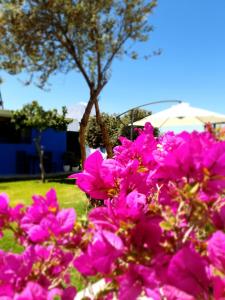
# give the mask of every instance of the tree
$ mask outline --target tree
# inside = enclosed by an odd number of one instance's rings
[[[97,121],[95,116],[91,116],[89,119],[86,136],[86,141],[89,147],[96,149],[96,148],[103,147],[105,148],[104,140],[102,134],[101,129]],[[110,138],[110,142],[113,147],[118,144],[118,138],[120,135],[122,123],[116,118],[116,115],[111,115],[104,113],[102,113],[102,120],[105,124],[108,129],[109,134]]]
[[[98,104],[98,99],[110,76],[111,65],[115,58],[121,57],[126,54],[136,59],[137,53],[129,51],[135,42],[146,42],[150,33],[153,29],[148,23],[148,18],[158,1],[136,0],[57,0],[52,1],[44,0],[5,0],[0,2],[0,41],[1,45],[0,54],[0,67],[12,74],[17,74],[26,69],[30,76],[28,84],[33,80],[42,88],[46,85],[50,76],[60,72],[67,73],[72,70],[79,71],[88,85],[90,95],[86,109],[80,123],[80,143],[83,162],[85,158],[85,132],[93,105],[97,111],[97,116],[102,128],[107,149],[110,155],[111,147],[107,133],[101,119]]]
[[[111,115],[102,112],[102,119],[108,129],[110,138],[110,142],[114,148],[114,146],[118,145],[118,136],[124,136],[130,139],[130,131],[131,129],[129,125],[131,122],[131,112],[126,113],[119,121],[115,114]],[[104,140],[102,134],[101,129],[95,117],[93,116],[89,118],[87,130],[86,139],[87,143],[90,147],[95,149],[101,147],[105,147]],[[133,109],[133,120],[134,122],[150,115],[151,112],[141,109]],[[136,132],[135,137],[138,136]]]
[[[133,120],[133,122],[135,122],[144,118],[152,114],[151,113],[151,112],[144,109],[133,109],[124,115],[121,119],[122,124],[125,125],[122,127],[121,134],[122,136],[126,136],[127,138],[133,138],[133,139],[137,137],[137,132],[132,134],[133,136],[131,137],[131,127],[128,125],[131,124],[131,120]]]
[[[45,182],[45,177],[44,156],[44,149],[41,142],[42,138],[42,134],[46,129],[51,128],[57,130],[66,130],[67,126],[71,121],[71,120],[66,119],[66,115],[67,111],[65,107],[62,107],[62,115],[59,115],[56,109],[45,111],[42,106],[39,105],[37,101],[33,101],[32,103],[24,105],[22,109],[18,110],[13,113],[12,121],[15,125],[15,128],[18,129],[27,127],[28,128],[32,128],[37,130],[37,134],[34,140],[35,145],[39,159],[39,164],[41,172],[41,176],[42,182]]]

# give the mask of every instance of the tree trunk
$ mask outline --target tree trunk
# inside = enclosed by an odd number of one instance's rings
[[[110,141],[109,134],[108,130],[103,120],[102,119],[100,112],[98,101],[97,97],[95,103],[96,118],[97,122],[99,125],[101,129],[102,134],[103,142],[106,148],[107,154],[107,158],[111,158],[113,155],[112,145]]]
[[[44,150],[42,146],[41,145],[41,133],[39,133],[39,135],[35,138],[34,139],[35,144],[36,148],[39,158],[39,165],[41,173],[41,179],[44,184],[45,182],[45,176],[44,159]]]
[[[91,91],[90,96],[90,98],[87,105],[85,109],[85,111],[80,122],[79,140],[81,153],[81,159],[82,165],[84,168],[84,163],[86,158],[86,154],[85,139],[86,128],[87,128],[89,117],[92,109],[97,98],[98,93]]]

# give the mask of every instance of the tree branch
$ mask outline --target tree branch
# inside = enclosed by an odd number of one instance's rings
[[[93,88],[93,83],[90,79],[87,73],[78,57],[76,50],[72,42],[67,35],[60,23],[57,22],[56,27],[60,28],[62,34],[65,40],[63,40],[61,36],[57,33],[57,31],[54,32],[57,38],[60,42],[67,50],[70,54],[74,60],[78,68],[82,74],[86,81],[90,89]]]

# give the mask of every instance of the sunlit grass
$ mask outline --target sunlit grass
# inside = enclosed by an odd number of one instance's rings
[[[44,184],[38,180],[31,180],[29,181],[6,182],[0,183],[0,193],[4,192],[8,194],[10,198],[10,205],[14,206],[19,203],[23,204],[28,205],[32,203],[32,195],[36,194],[45,195],[50,188],[54,188],[56,191],[59,203],[61,208],[65,208],[72,207],[76,210],[78,219],[87,214],[88,202],[85,194],[81,191],[73,184],[69,184],[51,181],[46,182]],[[16,253],[23,251],[23,247],[16,243],[12,233],[8,230],[4,232],[4,236],[0,240],[0,249]],[[78,290],[82,289],[85,285],[84,280],[80,274],[74,269],[71,274],[72,283],[76,286]]]
[[[38,180],[31,180],[29,181],[5,182],[0,183],[0,193],[3,192],[8,194],[10,198],[10,204],[14,206],[19,203],[22,203],[27,205],[31,204],[32,200],[32,195],[36,194],[45,195],[50,188],[54,188],[56,190],[59,203],[60,203],[60,207],[64,208],[71,207],[75,208],[78,216],[81,216],[86,213],[87,206],[88,204],[86,196],[82,191],[80,191],[78,187],[72,184],[61,183],[59,182],[50,181],[43,183]]]

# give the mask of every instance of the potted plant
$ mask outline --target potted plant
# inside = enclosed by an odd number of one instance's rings
[[[75,172],[80,169],[80,159],[75,156],[77,155],[73,152],[68,152],[70,151],[66,152],[63,155],[64,167],[63,165],[64,171],[68,171],[67,172],[71,170],[74,172]]]
[[[81,162],[80,158],[76,157],[76,155],[74,154],[72,162],[72,171],[75,172],[81,169]]]
[[[65,172],[69,172],[71,167],[70,164],[71,159],[71,155],[70,152],[65,152],[62,157],[63,161],[63,169]]]

